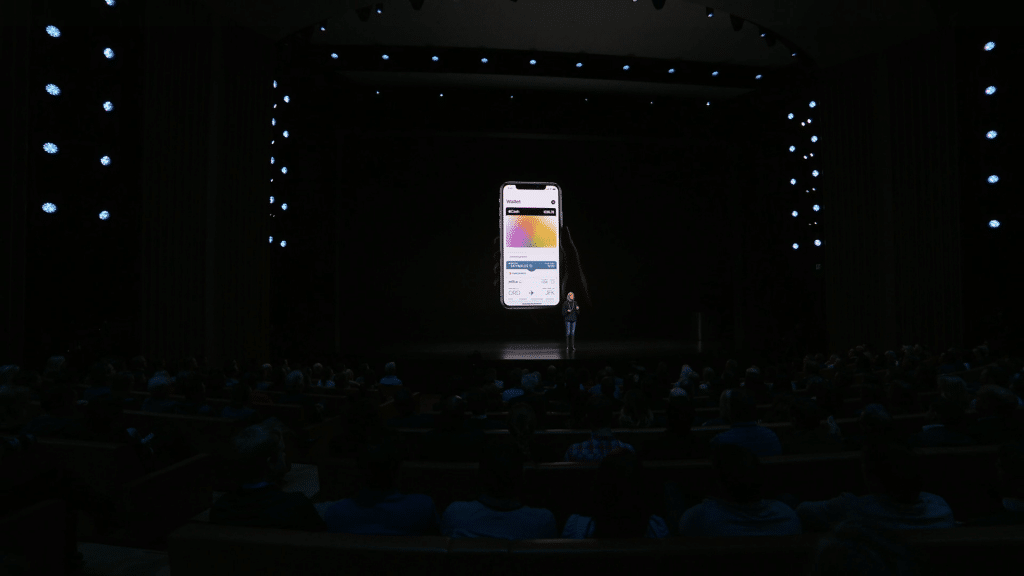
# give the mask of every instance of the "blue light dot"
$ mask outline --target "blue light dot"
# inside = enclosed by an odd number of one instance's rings
[[[283,247],[285,247],[287,243],[283,240],[280,242],[280,246]]]
[[[790,146],[789,149],[790,152],[795,152],[796,148],[795,146]]]
[[[52,203],[44,203],[42,206],[43,211],[50,214],[54,213],[57,209],[56,205]]]
[[[989,227],[993,229],[997,228],[1000,226],[1000,222],[997,220],[993,220],[989,221]]]
[[[288,209],[288,205],[287,203],[283,203],[281,206],[282,211],[283,210],[287,210]]]
[[[986,51],[990,51],[994,49],[996,45],[994,44],[996,43],[989,41],[991,42],[987,42],[984,46],[984,50]]]
[[[336,53],[331,53],[331,58],[334,59],[338,59],[338,54]]]
[[[383,54],[382,57],[383,60],[389,60],[389,55],[385,54]]]
[[[987,180],[990,184],[994,184],[998,182],[1000,178],[996,175],[990,175]]]
[[[50,154],[55,154],[58,152],[58,148],[54,143],[48,142],[43,145],[43,150]]]
[[[820,206],[816,204],[814,205],[813,206],[813,210],[816,212],[820,210]]]
[[[534,59],[532,59],[529,61],[530,65],[536,65],[537,61]]]
[[[813,170],[812,172],[812,176],[817,177],[819,174],[820,173],[816,170]]]
[[[111,101],[107,101],[103,103],[103,109],[108,112],[112,112],[114,110],[114,106]]]
[[[809,104],[809,107],[812,108],[816,107],[816,102],[812,100]]]
[[[623,68],[624,71],[628,71],[629,70],[629,66],[628,65],[624,65]]]
[[[795,180],[797,179],[791,179],[790,181],[791,185],[795,185],[797,181]]]
[[[54,96],[59,96],[61,93],[60,89],[56,85],[51,83],[52,84],[47,84],[45,88],[48,93]]]
[[[105,0],[106,4],[111,7],[114,7],[116,4],[116,0]]]
[[[288,170],[287,167],[282,167],[281,171],[283,174],[287,174]]]
[[[103,52],[104,56],[108,59],[113,59],[115,55],[113,50],[112,49],[108,47],[103,50]]]
[[[817,240],[814,240],[814,245],[817,246],[821,246],[821,242],[819,239],[815,239]]]
[[[275,197],[271,195],[269,200],[272,205],[275,201]]]
[[[793,113],[789,113],[788,115],[788,119],[792,119],[794,118],[794,114]]]
[[[993,130],[986,132],[986,138],[991,139],[995,139],[998,135],[997,131]]]
[[[276,119],[274,118],[272,118],[272,126],[276,126]]]
[[[55,38],[60,37],[61,34],[59,29],[56,27],[51,25],[46,27],[46,31],[50,36]]]
[[[582,63],[581,62],[577,62],[576,65],[577,68],[581,68],[582,67]]]
[[[104,221],[109,219],[110,215],[109,211],[104,210],[99,213],[99,218]]]
[[[283,99],[285,103],[289,103],[290,101],[290,97],[286,95]]]
[[[289,136],[289,131],[285,130],[283,133],[283,137],[288,138]]]
[[[995,93],[996,91],[996,87],[994,86],[988,86],[985,91],[986,95],[991,95]]]
[[[755,76],[755,79],[759,79],[758,80],[762,78],[762,76],[763,75],[759,74]]]
[[[712,74],[712,76],[716,76],[720,73],[717,71],[713,71]]]
[[[272,156],[270,160],[270,163],[273,164],[275,163],[275,158]]]
[[[277,83],[275,79],[273,82],[273,87],[276,88],[277,88]]]
[[[488,63],[488,59],[487,58],[483,58],[482,57],[481,62],[485,64]]]
[[[439,60],[438,56],[432,56],[431,60],[434,62],[440,61]]]
[[[675,69],[674,68],[670,68],[668,71],[668,73],[673,74],[675,73]]]
[[[269,236],[269,243],[272,243],[273,241],[273,236]]]
[[[795,242],[792,246],[793,249],[795,250],[799,248],[799,245],[796,243]]]
[[[818,137],[816,135],[812,135],[811,140],[811,142],[816,142],[818,141]]]
[[[106,166],[110,165],[111,161],[110,157],[108,156],[104,156],[102,157],[101,157],[100,161],[102,165]]]
[[[798,215],[798,211],[795,210],[791,212],[791,214],[793,217],[797,217]]]

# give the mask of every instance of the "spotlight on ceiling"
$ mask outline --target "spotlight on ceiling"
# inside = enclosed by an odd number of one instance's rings
[[[383,10],[383,3],[379,3],[375,5],[375,10],[378,15],[382,14]]]
[[[664,7],[665,3],[665,0],[653,0],[653,4],[656,10],[660,10]]]
[[[411,4],[413,9],[418,11],[422,8],[424,1],[425,0],[410,0],[410,4]]]
[[[710,18],[714,16],[714,9],[710,7],[707,7],[706,9],[707,17]]]
[[[739,17],[734,15],[730,15],[730,19],[732,26],[733,30],[738,32],[742,29],[744,21],[743,19]]]
[[[989,223],[989,227],[993,229],[997,228],[1000,226],[1000,222],[997,220],[990,220]]]

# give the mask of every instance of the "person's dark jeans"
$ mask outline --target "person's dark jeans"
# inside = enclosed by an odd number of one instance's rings
[[[574,335],[575,331],[576,323],[575,321],[565,321],[566,327],[566,336]]]

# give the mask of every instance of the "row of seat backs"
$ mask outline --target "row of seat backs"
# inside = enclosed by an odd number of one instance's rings
[[[328,575],[343,569],[346,574],[361,575],[379,574],[421,576],[553,574],[596,574],[617,573],[660,574],[673,568],[696,574],[805,574],[819,535],[771,536],[694,539],[672,538],[661,539],[543,540],[452,539],[441,536],[372,536],[299,532],[276,529],[221,526],[191,521],[170,535],[168,550],[171,571],[198,576],[218,576],[229,572],[257,576],[279,574]],[[1011,567],[1019,563],[1019,550],[1024,541],[1024,530],[1015,527],[907,531],[899,536],[923,560],[922,573],[973,573],[979,565]]]
[[[996,492],[996,462],[998,450],[994,445],[958,448],[928,448],[919,450],[923,490],[943,497],[951,507],[957,520],[966,520],[997,512],[1002,504]],[[764,495],[769,498],[789,493],[801,501],[825,500],[846,492],[863,495],[867,490],[862,473],[860,452],[765,457],[761,459]],[[591,504],[591,481],[598,467],[597,463],[556,462],[525,465],[521,496],[526,505],[550,509],[562,523],[572,513],[588,514]],[[648,510],[659,515],[665,511],[667,485],[676,494],[691,500],[709,496],[726,496],[711,462],[706,460],[650,461],[644,463],[643,492]],[[441,510],[454,501],[472,500],[479,495],[478,464],[407,461],[400,466],[397,481],[400,492],[429,494]],[[361,483],[351,480],[363,474],[352,460],[323,459],[318,466],[321,489],[333,499],[351,496]],[[337,479],[347,490],[338,490],[334,484]]]
[[[109,443],[39,438],[35,445],[5,461],[5,477],[8,470],[17,472],[18,480],[31,479],[37,474],[49,470],[67,471],[76,480],[115,504],[115,520],[122,530],[110,535],[89,534],[81,535],[87,541],[120,545],[149,545],[165,537],[170,531],[212,505],[213,460],[209,454],[197,454],[146,474],[137,453],[129,445]]]

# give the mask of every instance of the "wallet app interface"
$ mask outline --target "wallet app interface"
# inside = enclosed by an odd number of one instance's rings
[[[502,227],[504,263],[503,284],[504,303],[508,306],[532,306],[555,305],[559,304],[559,254],[558,237],[559,215],[559,192],[556,186],[547,186],[542,190],[519,189],[514,186],[505,186],[502,197]]]

